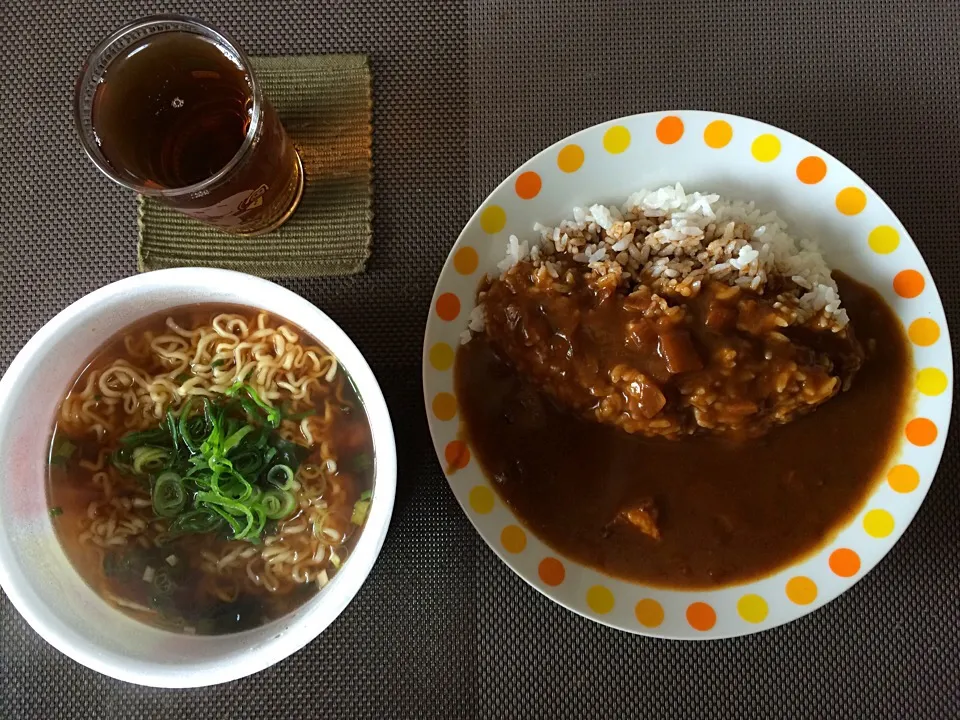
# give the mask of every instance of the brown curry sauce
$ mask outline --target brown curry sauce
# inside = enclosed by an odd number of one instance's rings
[[[501,497],[536,535],[559,552],[613,576],[666,587],[705,588],[748,582],[794,561],[823,544],[858,511],[892,455],[902,429],[911,361],[901,322],[873,289],[835,272],[835,278],[859,340],[870,350],[852,385],[813,411],[756,438],[741,440],[698,433],[675,440],[631,434],[613,426],[592,421],[560,405],[497,355],[484,335],[478,336],[457,351],[456,388],[464,435]],[[642,507],[652,499],[657,507],[658,540],[638,530],[634,524],[613,521],[628,508]]]

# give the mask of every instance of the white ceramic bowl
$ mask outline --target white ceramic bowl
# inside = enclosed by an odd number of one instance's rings
[[[236,679],[261,670],[294,653],[321,633],[345,608],[369,574],[384,542],[394,503],[396,484],[396,448],[390,417],[377,380],[355,345],[331,319],[301,296],[268,281],[236,272],[205,269],[178,269],[153,272],[121,280],[87,295],[50,320],[23,348],[0,381],[0,585],[29,624],[51,645],[83,665],[124,681],[159,687],[189,687],[210,685]],[[223,636],[187,636],[159,630],[138,622],[112,608],[81,579],[62,550],[50,521],[45,487],[46,461],[52,426],[60,400],[88,357],[116,332],[151,313],[178,306],[203,302],[253,305],[299,325],[336,355],[351,375],[362,398],[371,427],[376,459],[374,495],[367,523],[350,558],[323,590],[293,613],[256,629]]]

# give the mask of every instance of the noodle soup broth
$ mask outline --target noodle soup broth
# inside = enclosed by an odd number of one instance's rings
[[[294,610],[324,587],[347,559],[365,523],[373,489],[374,457],[370,428],[360,398],[346,371],[322,345],[285,320],[248,307],[203,303],[153,314],[120,332],[95,353],[62,400],[51,436],[47,491],[51,518],[62,547],[81,576],[102,598],[126,614],[157,627],[193,634],[221,634],[255,627]]]

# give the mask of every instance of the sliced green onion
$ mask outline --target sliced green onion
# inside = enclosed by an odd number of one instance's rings
[[[129,448],[125,448],[121,447],[114,451],[110,456],[110,462],[120,471],[125,474],[133,474],[131,455],[133,451]]]
[[[190,414],[194,405],[194,398],[192,395],[187,401],[182,409],[178,423],[180,436],[185,444],[192,453],[198,453],[202,442],[202,438],[196,437],[194,433],[198,433],[197,423],[191,421]]]
[[[297,500],[291,492],[284,490],[269,490],[264,493],[260,504],[264,509],[266,517],[272,520],[277,520],[284,519],[291,515],[297,506]]]
[[[148,446],[139,446],[133,449],[132,458],[132,468],[134,472],[141,475],[154,473],[164,469],[169,465],[171,458],[171,451],[166,449]]]
[[[51,518],[55,518],[63,514],[63,507],[55,506],[49,509],[48,513]]]
[[[156,514],[161,517],[174,517],[178,515],[186,504],[187,496],[183,486],[182,479],[177,473],[168,471],[160,474],[154,484],[152,494],[153,507]]]
[[[246,539],[251,533],[256,523],[256,519],[251,509],[241,502],[233,500],[220,494],[209,492],[197,492],[196,497],[196,502],[205,504],[230,524],[234,532],[234,539]]]
[[[280,425],[281,417],[280,411],[262,400],[256,390],[251,386],[242,382],[237,382],[226,391],[227,397],[232,397],[241,392],[245,392],[256,405],[263,410],[266,415],[267,421],[274,429]]]
[[[65,466],[78,448],[69,439],[63,438],[52,451],[49,460],[50,464]]]
[[[219,528],[222,524],[222,520],[219,516],[207,509],[203,508],[189,511],[178,516],[171,525],[170,531],[174,534],[189,533],[195,534],[211,532]]]
[[[267,521],[266,513],[261,505],[254,505],[251,509],[254,516],[254,524],[248,535],[245,539],[254,544],[259,543],[262,534]]]
[[[286,414],[284,418],[293,421],[300,421],[308,417],[316,415],[316,410],[311,409],[300,413],[292,414]]]
[[[168,410],[166,414],[166,429],[170,436],[174,450],[179,451],[178,432],[178,424],[177,420],[173,414],[172,410]]]
[[[253,425],[245,425],[231,434],[227,438],[224,442],[222,450],[225,454],[230,452],[233,449],[248,435],[256,429]]]
[[[281,411],[264,402],[252,387],[239,382],[229,392],[236,397],[214,401],[194,396],[187,399],[176,417],[169,409],[156,428],[127,434],[111,457],[113,464],[124,474],[137,475],[145,484],[150,479],[151,502],[156,515],[171,520],[165,536],[172,539],[180,535],[230,530],[233,538],[258,543],[267,525],[289,517],[297,511],[296,469],[310,453],[310,449],[283,439],[275,430],[281,419]]]
[[[366,490],[361,493],[361,494],[359,498],[361,500],[368,500],[372,498],[372,494],[373,494],[371,490]]]
[[[371,502],[370,500],[359,500],[354,504],[351,521],[354,525],[362,526],[366,520]]]
[[[126,446],[137,446],[146,444],[159,445],[163,445],[170,440],[167,432],[163,427],[150,430],[132,432],[123,436],[120,440],[121,445]]]
[[[266,477],[267,481],[282,489],[289,489],[294,479],[294,472],[289,466],[282,464],[276,464],[268,471]]]
[[[256,477],[264,465],[264,457],[262,453],[255,449],[241,451],[236,453],[230,458],[234,470],[238,473],[246,477]]]
[[[54,454],[61,457],[68,458],[72,457],[77,448],[70,440],[64,439],[55,450]]]

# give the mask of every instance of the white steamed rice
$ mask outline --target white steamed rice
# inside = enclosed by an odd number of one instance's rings
[[[815,241],[795,238],[787,232],[787,224],[775,213],[758,209],[754,203],[725,199],[716,194],[697,192],[687,194],[679,183],[652,191],[642,190],[631,195],[621,207],[595,204],[587,208],[573,207],[573,217],[554,227],[534,224],[539,240],[531,243],[510,235],[505,257],[497,267],[504,274],[522,260],[528,260],[557,277],[557,269],[551,259],[563,254],[602,274],[614,268],[628,281],[642,274],[660,283],[663,289],[685,295],[697,293],[701,281],[710,278],[763,293],[769,276],[792,280],[797,289],[791,300],[803,321],[818,315],[837,331],[848,323],[847,313],[841,306],[837,286]],[[462,339],[467,342],[473,332],[483,332],[484,318],[482,304],[473,310]]]

